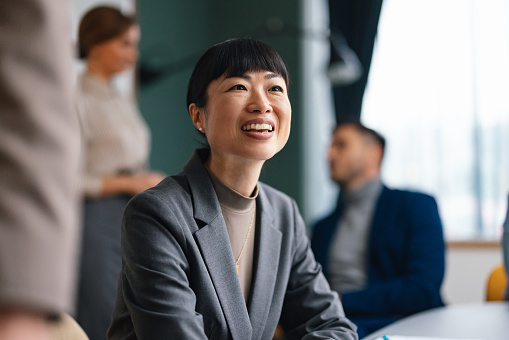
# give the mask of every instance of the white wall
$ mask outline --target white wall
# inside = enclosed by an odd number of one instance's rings
[[[444,282],[442,288],[442,295],[445,303],[450,304],[480,302],[485,300],[486,283],[490,272],[496,266],[502,263],[502,252],[500,247],[483,247],[482,246],[469,248],[457,247],[450,247],[447,249],[446,262],[446,273]]]

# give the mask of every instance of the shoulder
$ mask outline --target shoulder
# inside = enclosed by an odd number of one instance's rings
[[[318,234],[323,232],[329,233],[331,229],[335,229],[337,225],[339,218],[341,214],[338,201],[333,209],[328,215],[324,215],[315,221],[311,228],[313,237]]]
[[[384,186],[384,188],[382,192],[381,199],[390,200],[395,200],[409,203],[416,202],[436,202],[434,197],[432,195],[422,192],[413,190],[403,189],[395,189],[389,188]]]
[[[274,202],[274,203],[279,202],[289,204],[293,204],[291,203],[295,201],[291,197],[279,190],[269,185],[262,182],[258,182],[258,186],[260,193],[263,193],[269,201]]]
[[[184,204],[185,205],[189,205],[192,201],[191,192],[190,194],[189,184],[185,175],[180,174],[173,176],[168,176],[156,186],[134,196],[131,201],[142,205],[145,202],[153,202],[157,201],[164,205],[174,207]]]
[[[284,214],[290,213],[295,214],[298,210],[297,204],[294,199],[289,196],[281,191],[261,182],[258,182],[259,194],[260,199],[262,203],[270,207],[270,209],[279,214],[286,213]]]
[[[88,121],[93,120],[98,120],[98,122],[102,123],[104,119],[104,101],[98,93],[89,87],[85,82],[82,75],[77,81],[75,90],[74,99],[75,107],[82,120]]]
[[[439,223],[439,211],[437,203],[434,197],[429,194],[413,190],[391,189],[385,188],[378,203],[377,208],[378,213],[384,216],[391,216],[391,215],[415,219],[413,220],[429,221],[433,220]]]
[[[134,196],[127,205],[124,212],[123,224],[123,233],[134,242],[166,242],[167,239],[176,239],[182,246],[186,244],[185,240],[191,238],[190,233],[196,231],[197,227],[194,222],[193,213],[193,200],[186,186],[186,180],[180,176],[172,176],[165,179],[158,185]]]
[[[297,204],[294,199],[290,197],[286,194],[270,186],[263,183],[259,183],[259,197],[258,201],[263,212],[262,214],[269,218],[272,222],[273,226],[277,226],[276,228],[285,233],[293,233],[294,228],[302,223],[302,219]]]
[[[87,83],[86,75],[85,74],[81,74],[76,81],[75,94],[75,100],[79,102],[84,102],[88,101],[97,97],[96,91],[94,91],[94,87]]]

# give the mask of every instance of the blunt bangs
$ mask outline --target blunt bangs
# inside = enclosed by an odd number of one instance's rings
[[[288,76],[285,64],[275,50],[268,45],[254,40],[245,39],[240,41],[238,46],[231,46],[224,54],[219,56],[218,64],[222,64],[217,71],[217,78],[224,74],[227,77],[232,77],[241,76],[247,72],[260,71],[269,71],[279,75],[285,80],[286,85],[288,85]]]
[[[212,81],[222,76],[231,77],[241,76],[248,72],[259,71],[268,71],[280,75],[288,87],[289,78],[286,66],[278,53],[270,46],[262,42],[247,38],[233,39],[215,45],[205,52],[196,65],[188,84],[187,102],[187,106],[194,102],[199,108],[205,106],[207,99],[206,89]]]

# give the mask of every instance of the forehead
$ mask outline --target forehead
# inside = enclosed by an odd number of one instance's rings
[[[141,34],[140,28],[138,24],[134,24],[130,26],[120,35],[120,37],[129,38],[134,38],[138,39]]]
[[[358,139],[360,140],[362,136],[360,132],[352,125],[342,125],[334,130],[333,135],[333,139],[334,141],[339,140],[351,140]]]

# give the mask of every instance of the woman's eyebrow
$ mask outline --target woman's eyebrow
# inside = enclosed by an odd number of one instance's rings
[[[240,78],[248,80],[252,79],[250,78],[252,77],[245,73],[243,74],[233,74],[226,77],[225,78],[225,79],[234,78]]]
[[[282,77],[278,74],[274,73],[268,73],[265,77],[265,79],[280,78]]]
[[[238,75],[239,74],[227,76],[226,79],[231,78],[240,78],[248,80],[252,79],[251,78],[251,76],[246,73]],[[265,79],[280,78],[282,76],[276,73],[271,72],[265,75]]]

